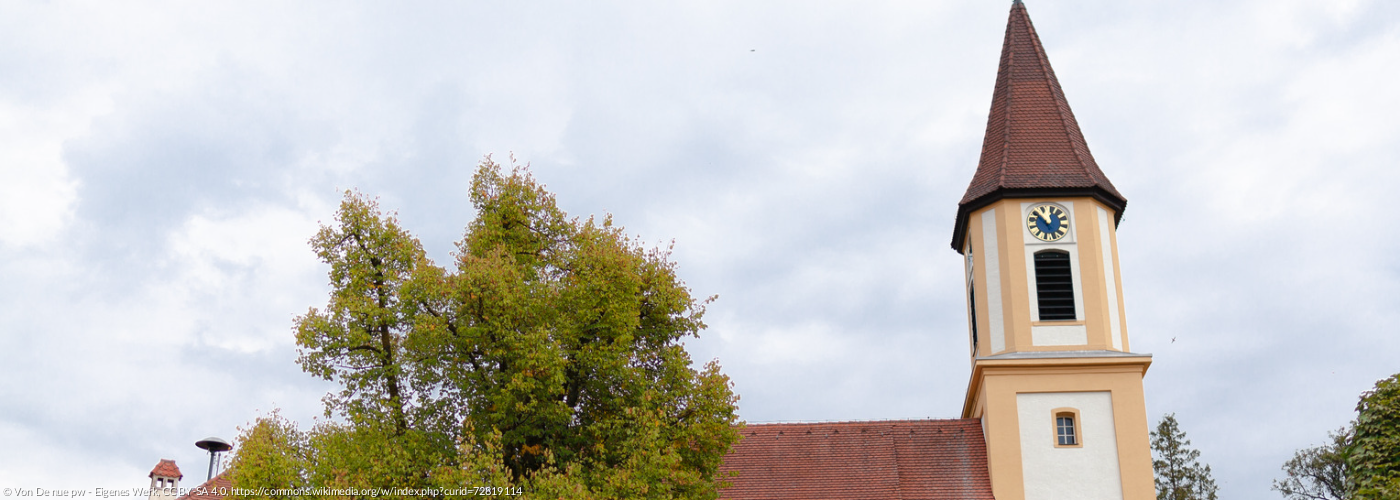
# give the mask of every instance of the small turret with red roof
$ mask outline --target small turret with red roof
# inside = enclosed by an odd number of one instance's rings
[[[179,482],[183,475],[173,459],[161,459],[149,474],[151,481],[149,498],[153,500],[171,498],[175,498],[178,494]]]

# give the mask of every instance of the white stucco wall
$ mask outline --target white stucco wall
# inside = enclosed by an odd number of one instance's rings
[[[1104,270],[1105,286],[1105,293],[1108,299],[1109,322],[1112,345],[1114,349],[1123,350],[1123,343],[1119,311],[1119,299],[1114,268],[1114,255],[1112,249],[1110,231],[1112,231],[1112,226],[1109,221],[1109,214],[1104,208],[1097,208],[1101,246],[1101,252]]]
[[[1110,392],[1076,392],[1072,393],[1025,393],[1017,395],[1017,403],[1026,500],[1123,499],[1111,397]],[[1053,410],[1058,408],[1073,408],[1079,410],[1082,447],[1056,447]]]
[[[1073,346],[1086,345],[1088,342],[1087,329],[1085,325],[1066,325],[1062,326],[1032,326],[1032,346]]]
[[[1074,213],[1074,204],[1069,201],[1056,201],[1055,204],[1066,212],[1070,220],[1069,230],[1065,237],[1055,242],[1043,242],[1029,235],[1029,231],[1022,223],[1019,230],[1014,233],[1020,235],[1020,243],[1025,246],[1026,283],[1029,297],[1030,315],[1032,321],[1040,321],[1038,305],[1038,293],[1035,277],[1034,253],[1045,250],[1057,250],[1067,252],[1070,260],[1076,319],[1085,320],[1083,291],[1077,243],[1077,229],[1079,222]],[[1021,203],[1022,221],[1028,217],[1032,207],[1043,203]],[[1066,344],[1046,344],[1050,345],[1068,345]]]
[[[175,500],[179,494],[179,478],[170,478],[160,477],[160,479],[165,479],[165,487],[158,487],[157,477],[151,477],[151,485],[149,491],[148,500]]]
[[[991,209],[984,212],[981,216],[983,227],[983,268],[986,274],[986,301],[989,318],[987,328],[991,344],[991,352],[994,354],[1005,350],[1005,336],[999,263],[999,253],[996,226],[996,209]]]

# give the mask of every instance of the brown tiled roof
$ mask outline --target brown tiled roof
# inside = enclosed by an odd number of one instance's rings
[[[867,499],[918,500],[993,500],[987,466],[987,453],[979,419],[951,419],[939,420],[872,421],[749,425],[742,431],[743,439],[733,447],[721,466],[721,477],[731,485],[721,490],[721,498],[736,500],[771,500],[788,499],[819,500]],[[176,500],[222,500],[232,486],[225,471]]]
[[[147,476],[151,478],[158,476],[182,479],[183,475],[178,468],[174,460],[166,459],[161,459],[159,462]]]
[[[974,209],[1001,198],[1066,194],[1092,195],[1114,208],[1120,217],[1126,201],[1099,168],[1094,160],[1023,4],[1017,0],[1012,6],[1006,32],[988,121],[978,168],[961,202],[953,246],[959,250],[967,215]]]
[[[735,477],[720,476],[732,484],[721,491],[721,498],[740,500],[783,499],[956,499],[965,500],[992,499],[985,445],[980,420],[958,419],[750,425],[742,431],[743,439],[735,445],[721,467],[722,473],[737,472]]]
[[[232,483],[227,477],[227,472],[218,475],[202,484],[198,487],[191,489],[188,493],[177,498],[177,500],[222,500],[232,487]]]

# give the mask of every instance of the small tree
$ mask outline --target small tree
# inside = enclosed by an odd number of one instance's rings
[[[232,481],[244,488],[290,488],[306,486],[307,452],[306,436],[296,428],[296,424],[284,418],[275,409],[270,415],[260,418],[249,428],[241,429],[237,450],[232,461],[229,473]],[[245,495],[232,495],[233,498],[249,498]]]
[[[1355,484],[1356,499],[1400,499],[1400,373],[1379,381],[1373,389],[1363,394],[1357,408],[1358,413],[1354,436],[1346,460]]]
[[[1330,434],[1331,443],[1315,447],[1300,450],[1288,461],[1282,467],[1287,477],[1281,481],[1276,479],[1271,488],[1279,492],[1288,500],[1344,500],[1352,498],[1353,487],[1346,461],[1354,430],[1348,427],[1344,427]]]
[[[1200,452],[1190,448],[1190,442],[1181,430],[1173,414],[1167,414],[1159,423],[1156,430],[1151,433],[1155,480],[1158,500],[1217,500],[1217,487],[1212,477],[1210,466],[1198,462]]]

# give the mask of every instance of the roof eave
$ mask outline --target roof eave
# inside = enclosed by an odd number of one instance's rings
[[[1127,201],[1115,193],[1099,185],[1083,187],[1015,188],[999,188],[981,196],[960,204],[958,211],[951,243],[952,248],[959,253],[963,253],[963,243],[967,234],[968,219],[972,213],[997,201],[1010,198],[1073,197],[1091,197],[1103,203],[1114,210],[1114,223],[1115,229],[1121,220]]]

